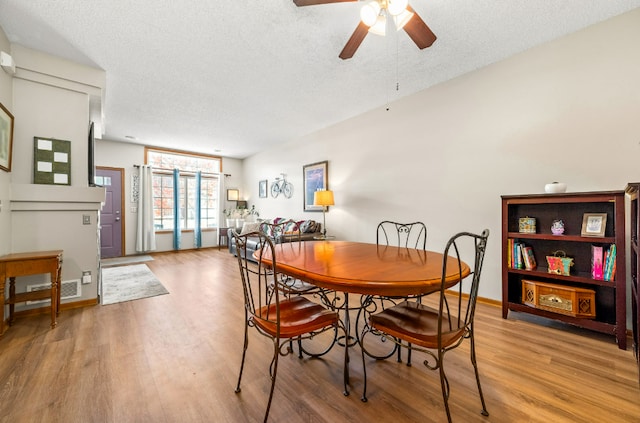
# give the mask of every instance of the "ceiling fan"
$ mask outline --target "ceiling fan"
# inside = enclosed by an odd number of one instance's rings
[[[398,30],[403,29],[420,49],[427,48],[435,42],[436,36],[417,13],[408,4],[408,0],[370,0],[361,8],[361,20],[339,55],[341,59],[345,60],[352,57],[369,31],[384,36],[387,17],[392,18]],[[360,0],[293,0],[297,7],[344,2],[352,2]]]

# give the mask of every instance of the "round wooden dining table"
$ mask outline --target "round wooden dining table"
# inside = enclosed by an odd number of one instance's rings
[[[345,333],[344,342],[345,350],[344,373],[344,394],[349,396],[349,355],[348,350],[354,343],[349,341],[354,338],[350,335],[351,326],[349,314],[349,294],[376,295],[386,297],[403,297],[422,294],[428,294],[438,290],[442,279],[443,254],[431,251],[358,242],[324,240],[295,243],[283,243],[275,245],[276,271],[326,289],[345,293],[343,326]],[[445,282],[446,286],[452,286],[470,274],[469,265],[449,256],[446,269]],[[267,250],[261,260],[268,264],[273,264]]]
[[[283,243],[275,246],[277,271],[323,288],[342,292],[386,296],[405,296],[431,293],[439,289],[442,275],[443,255],[437,252],[359,242],[339,241],[309,241],[298,243]],[[447,284],[454,285],[459,279],[458,259],[448,258],[446,278]],[[469,266],[462,261],[462,276],[466,277],[470,271]],[[270,258],[265,256],[262,260],[269,262]]]

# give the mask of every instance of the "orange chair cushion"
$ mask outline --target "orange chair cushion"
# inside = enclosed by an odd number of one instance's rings
[[[397,305],[386,309],[385,310],[370,317],[370,324],[373,328],[395,337],[426,348],[434,349],[438,349],[438,310],[426,306],[413,301],[405,301]],[[448,329],[448,325],[445,320],[443,328],[442,345],[444,347],[451,345],[464,335],[464,328],[453,327],[451,331],[443,329]],[[457,318],[453,318],[453,322],[457,322]]]
[[[292,338],[336,324],[338,321],[338,314],[328,309],[301,296],[297,296],[287,299],[280,300],[280,338]],[[277,327],[276,318],[276,308],[275,303],[255,311],[257,312],[253,317],[254,323],[265,332],[272,336],[276,336]],[[269,320],[265,319],[268,315]]]

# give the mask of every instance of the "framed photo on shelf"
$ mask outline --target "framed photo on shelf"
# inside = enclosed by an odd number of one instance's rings
[[[259,198],[267,198],[267,196],[268,180],[260,180],[259,183]]]
[[[322,206],[314,206],[314,192],[318,190],[328,189],[328,161],[323,161],[305,165],[303,167],[304,206],[303,211],[323,211]]]
[[[0,169],[10,172],[11,171],[12,155],[13,133],[14,125],[14,117],[0,102]]]
[[[605,233],[607,214],[605,213],[584,213],[583,218],[581,234],[582,236],[599,237],[604,237]]]

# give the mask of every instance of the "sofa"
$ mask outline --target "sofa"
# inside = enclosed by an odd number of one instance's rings
[[[300,231],[300,240],[305,241],[312,241],[317,237],[321,236],[321,224],[313,220],[295,220]],[[263,222],[277,224],[291,220],[292,219],[278,217],[273,219],[265,220],[249,223],[245,222],[239,234],[244,234],[260,230],[260,226]],[[293,239],[298,240],[298,234],[290,233],[295,229],[296,225],[290,225],[293,227],[285,228],[284,234],[280,235],[277,240],[272,237],[274,242],[289,242]],[[258,248],[258,238],[249,237],[247,241],[247,251],[250,258],[253,259],[253,252]],[[233,237],[233,227],[228,230],[228,240],[229,252],[235,256],[237,255],[235,241]]]

